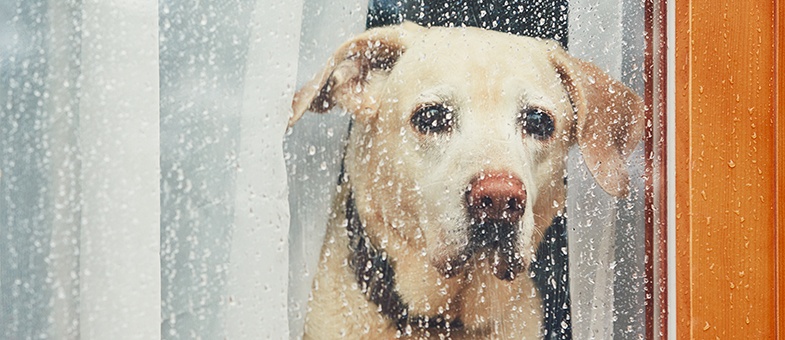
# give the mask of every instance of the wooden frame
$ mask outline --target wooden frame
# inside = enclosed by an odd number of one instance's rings
[[[775,1],[775,12],[774,25],[776,33],[775,44],[775,84],[776,106],[775,111],[776,133],[776,198],[775,205],[777,222],[776,237],[776,285],[777,305],[776,318],[778,339],[785,339],[785,280],[783,276],[785,272],[785,212],[782,208],[785,202],[785,134],[785,100],[785,5],[780,1]]]
[[[667,168],[666,141],[666,93],[667,73],[666,0],[645,0],[646,49],[644,66],[646,71],[644,100],[646,105],[645,115],[647,130],[644,138],[645,156],[645,211],[644,215],[645,227],[645,273],[647,280],[644,288],[646,292],[645,317],[646,322],[645,339],[654,339],[663,338],[667,332],[667,249],[666,245],[667,231],[667,183],[665,172]]]
[[[782,325],[785,290],[782,277],[785,217],[779,203],[783,200],[785,169],[778,147],[785,147],[785,123],[776,116],[783,106],[782,8],[776,1],[676,0],[675,56],[676,94],[676,184],[676,333],[678,338],[766,338],[785,337],[785,330]]]

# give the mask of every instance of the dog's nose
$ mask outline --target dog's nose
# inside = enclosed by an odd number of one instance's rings
[[[525,204],[527,196],[523,183],[518,177],[506,172],[491,172],[480,174],[472,180],[466,194],[466,201],[470,217],[474,220],[474,223],[482,223],[491,221],[496,222],[503,222],[514,224],[520,221],[525,209]]]

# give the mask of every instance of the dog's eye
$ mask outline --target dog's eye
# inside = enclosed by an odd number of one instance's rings
[[[452,130],[453,120],[453,112],[451,108],[442,104],[428,104],[417,109],[414,113],[411,119],[411,123],[421,134],[432,134],[449,132]]]
[[[525,109],[521,116],[521,122],[523,127],[523,131],[528,135],[530,135],[539,140],[546,140],[552,135],[555,128],[553,120],[550,115],[541,109],[533,108],[533,109]]]

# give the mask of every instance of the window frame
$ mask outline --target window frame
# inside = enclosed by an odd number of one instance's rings
[[[753,334],[762,338],[784,338],[785,286],[780,278],[785,258],[784,215],[780,204],[785,194],[785,165],[781,151],[785,149],[785,123],[776,115],[785,108],[783,89],[783,6],[775,1],[729,2],[722,5],[706,0],[674,1],[674,32],[671,44],[674,48],[672,101],[674,122],[673,182],[671,223],[673,269],[671,278],[675,290],[670,298],[672,323],[668,331],[672,338],[723,336],[729,338],[743,338]],[[718,116],[738,112],[739,123]]]

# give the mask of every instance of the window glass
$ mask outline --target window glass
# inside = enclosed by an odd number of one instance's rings
[[[2,115],[0,122],[0,156],[3,166],[0,176],[0,236],[0,301],[3,307],[0,312],[0,337],[7,338],[39,337],[49,325],[49,305],[55,301],[56,293],[49,282],[54,279],[63,284],[61,294],[71,295],[73,286],[61,280],[62,276],[50,275],[47,259],[52,251],[53,240],[50,224],[55,206],[55,198],[48,194],[53,188],[47,180],[56,173],[50,158],[46,156],[46,143],[54,142],[46,132],[53,127],[51,113],[44,95],[50,93],[45,79],[52,70],[48,65],[50,49],[47,43],[49,18],[45,1],[30,1],[22,4],[6,3],[0,4],[0,54],[2,61],[0,68]],[[59,114],[66,117],[57,128],[73,124],[67,115],[75,105],[65,93]],[[73,194],[69,187],[69,176],[58,177],[65,194]],[[71,244],[60,244],[57,250],[68,253]],[[61,269],[66,273],[72,270],[72,263],[66,263]],[[65,158],[60,162],[71,163],[71,159]],[[61,235],[75,232],[65,229]],[[60,210],[68,219],[69,212]],[[65,64],[70,69],[73,65]]]
[[[248,0],[145,3],[125,0],[87,1],[18,0],[0,4],[0,339],[116,338],[131,333],[147,338],[344,338],[415,336],[514,337],[533,333],[548,339],[645,338],[655,323],[651,310],[653,221],[648,217],[656,208],[658,118],[649,111],[653,106],[645,56],[649,40],[644,1],[528,1],[390,0],[288,1]]]
[[[207,5],[199,6],[179,1],[161,1],[159,7],[160,36],[161,188],[161,207],[162,333],[167,339],[192,338],[197,334],[207,338],[221,338],[225,336],[220,326],[223,298],[226,284],[235,211],[237,152],[240,142],[240,121],[245,68],[250,30],[250,15],[254,1],[232,1],[220,6]]]
[[[566,199],[562,202],[553,201],[563,209],[557,214],[567,222],[553,224],[543,230],[544,236],[538,246],[536,260],[528,270],[543,300],[544,326],[549,338],[619,338],[644,337],[647,331],[646,309],[647,297],[646,228],[653,228],[644,222],[645,172],[646,163],[641,125],[638,140],[626,150],[624,167],[630,179],[626,195],[611,194],[595,180],[597,163],[587,164],[580,147],[573,145],[564,155],[566,175],[564,182],[552,184],[566,188]],[[573,56],[592,63],[600,70],[626,87],[642,101],[646,91],[644,56],[646,41],[644,18],[644,2],[614,1],[600,3],[589,1],[484,2],[472,3],[457,1],[369,1],[366,19],[355,13],[364,3],[350,2],[334,6],[305,1],[297,88],[313,85],[307,81],[320,75],[327,59],[344,43],[362,32],[357,23],[363,22],[366,28],[395,26],[406,20],[430,27],[475,27],[521,35],[555,40]],[[333,107],[329,113],[318,115],[306,113],[291,130],[285,142],[290,185],[290,203],[292,211],[291,239],[290,324],[294,334],[301,329],[313,307],[319,280],[311,281],[319,272],[337,236],[329,233],[325,239],[323,225],[337,224],[344,214],[340,193],[346,186],[343,181],[351,171],[345,164],[354,142],[373,140],[346,137],[356,127],[356,114]],[[392,209],[406,209],[405,197],[393,196]],[[643,124],[644,108],[640,106],[632,124]],[[372,176],[384,170],[371,167],[365,170]],[[344,15],[339,23],[321,18]],[[443,62],[449,62],[450,58],[472,58],[464,55],[449,55]],[[376,212],[393,221],[395,213]],[[359,283],[347,282],[344,287],[363,284],[359,278]],[[414,82],[426,82],[421,74]],[[390,162],[401,161],[390,155]],[[467,75],[466,82],[476,81]],[[402,129],[400,136],[409,136]],[[391,191],[396,186],[388,183]]]

